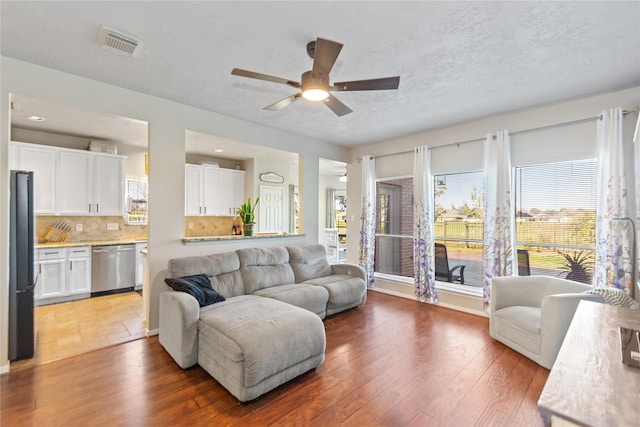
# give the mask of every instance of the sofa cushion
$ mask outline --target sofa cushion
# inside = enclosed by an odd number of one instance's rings
[[[239,271],[240,264],[238,256],[235,252],[229,252],[225,253],[215,254],[204,256],[195,256],[171,259],[168,263],[168,269],[170,277],[180,277],[199,274],[205,274],[209,277],[212,288],[225,297],[228,298],[244,294],[244,286],[241,275]]]
[[[304,282],[316,278],[328,276],[333,273],[326,257],[325,246],[318,244],[314,245],[300,246],[291,246],[286,248],[289,253],[291,267],[294,273],[296,283]]]
[[[361,302],[366,291],[366,286],[364,282],[361,278],[343,275],[332,275],[306,281],[304,283],[323,287],[328,291],[329,295],[327,306],[328,309],[342,307],[351,304],[355,302],[359,304]]]
[[[329,293],[325,288],[308,284],[290,284],[266,288],[256,291],[252,295],[267,297],[303,308],[317,314],[320,318],[324,318],[326,314],[327,304],[329,297]]]
[[[270,248],[255,248],[241,249],[236,251],[240,262],[240,270],[244,284],[246,294],[253,294],[255,291],[269,287],[295,283],[295,279],[294,274],[289,263],[289,254],[285,248],[281,247],[274,247]]]
[[[199,359],[206,354],[213,363],[222,367],[227,376],[231,377],[229,382],[236,382],[245,387],[250,387],[288,368],[315,356],[323,355],[326,343],[322,321],[316,316],[306,310],[268,298],[255,298],[235,304],[224,303],[214,309],[201,313],[199,325]],[[225,381],[225,377],[218,380]]]
[[[176,278],[166,278],[165,281],[170,287],[176,291],[186,292],[194,297],[198,302],[201,307],[207,306],[219,302],[225,301],[225,298],[212,288],[208,277],[204,273],[199,275],[195,275]]]

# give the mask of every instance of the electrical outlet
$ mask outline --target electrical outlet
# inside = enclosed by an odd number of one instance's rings
[[[194,225],[193,223],[189,223],[188,227],[189,229],[193,229]]]
[[[118,224],[116,223],[107,223],[107,227],[106,225],[107,230],[112,231],[117,231],[118,229]]]
[[[83,230],[83,224],[76,224],[75,229],[78,232],[82,232]]]

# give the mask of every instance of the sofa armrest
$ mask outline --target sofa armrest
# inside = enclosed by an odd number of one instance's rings
[[[603,303],[603,299],[597,296],[580,293],[566,293],[562,294],[549,295],[543,298],[541,309],[541,345],[540,358],[548,360],[548,366],[552,366],[570,325],[576,310],[580,301],[584,300]]]
[[[331,264],[331,269],[332,267],[333,274],[341,275],[345,275],[362,278],[366,282],[366,273],[363,267],[359,266],[361,265],[346,263],[339,264]]]
[[[159,325],[159,340],[161,344],[172,357],[180,367],[184,369],[192,366],[197,363],[198,344],[198,327],[200,308],[196,299],[192,296],[183,292],[166,291],[160,294]]]
[[[364,281],[364,293],[360,304],[365,304],[367,297],[367,284],[366,273],[363,267],[357,264],[343,263],[339,264],[331,264],[333,274],[340,275],[345,275],[360,278]]]

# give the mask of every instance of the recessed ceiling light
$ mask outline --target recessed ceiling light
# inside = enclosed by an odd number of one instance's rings
[[[26,116],[27,119],[33,121],[40,122],[45,121],[45,118],[38,116]]]
[[[224,149],[216,148],[218,149],[214,149],[214,152],[219,153],[225,152],[224,151]]]

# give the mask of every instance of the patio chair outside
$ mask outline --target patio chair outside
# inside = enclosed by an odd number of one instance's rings
[[[459,282],[460,284],[464,284],[464,273],[465,265],[457,265],[450,269],[448,261],[447,249],[445,245],[440,243],[435,243],[434,253],[435,251],[435,276],[436,280],[451,282]],[[456,273],[457,269],[460,271]]]
[[[530,272],[529,255],[527,250],[521,249],[517,249],[518,271],[518,276],[530,276]]]

